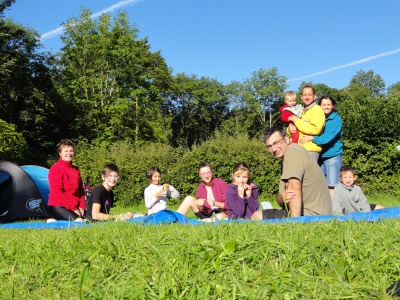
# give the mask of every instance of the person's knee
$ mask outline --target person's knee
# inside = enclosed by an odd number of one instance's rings
[[[251,217],[251,220],[256,220],[258,221],[263,219],[262,213],[263,212],[259,210],[255,212],[254,212]]]
[[[193,201],[193,204],[196,199],[192,196],[186,196],[183,201],[184,202],[188,203],[192,203]]]

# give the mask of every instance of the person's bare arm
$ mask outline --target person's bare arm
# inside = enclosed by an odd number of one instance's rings
[[[93,203],[92,208],[92,219],[95,220],[103,220],[101,221],[108,220],[110,217],[110,215],[106,214],[100,212],[101,208],[101,204],[97,203]]]
[[[285,191],[277,194],[277,201],[278,205],[282,207],[282,208],[286,208],[288,202],[289,203],[295,196],[295,191],[293,190],[288,189],[288,182],[285,182]]]
[[[288,203],[290,211],[290,216],[293,217],[301,216],[302,204],[302,200],[301,183],[299,179],[295,178],[290,178],[288,181],[287,186],[287,190],[289,191],[293,191],[293,198],[289,201],[285,201]]]

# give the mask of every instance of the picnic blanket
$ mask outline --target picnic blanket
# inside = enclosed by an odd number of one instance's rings
[[[334,220],[340,221],[369,222],[378,222],[387,219],[395,219],[400,218],[400,207],[392,207],[378,210],[367,213],[356,212],[345,215],[336,216],[332,215],[307,216],[291,218],[277,219],[271,219],[259,221],[253,221],[244,219],[230,220],[224,220],[211,223],[212,224],[219,224],[240,223],[247,222],[270,223],[274,224],[279,223],[309,223],[333,221]],[[208,224],[197,219],[190,219],[179,213],[169,210],[164,210],[149,216],[133,218],[125,222],[147,225],[155,225],[176,223],[193,225]],[[91,226],[94,224],[106,224],[98,222],[94,223],[85,222],[63,221],[57,221],[49,223],[45,223],[44,221],[36,222],[10,223],[0,225],[0,229],[10,228],[19,229],[66,229],[87,226]]]

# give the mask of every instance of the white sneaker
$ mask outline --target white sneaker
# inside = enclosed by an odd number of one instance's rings
[[[273,209],[273,207],[270,202],[264,201],[265,202],[261,202],[261,205],[264,210],[269,209]]]
[[[51,223],[57,221],[57,220],[53,218],[50,218],[46,220],[46,223]]]
[[[86,219],[84,219],[80,217],[77,218],[73,221],[76,222],[86,222]]]

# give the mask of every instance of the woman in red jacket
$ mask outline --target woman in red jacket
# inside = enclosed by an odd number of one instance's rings
[[[69,139],[63,139],[57,145],[60,158],[49,170],[48,178],[50,191],[48,204],[50,212],[55,219],[60,220],[74,220],[79,221],[83,218],[85,209],[85,196],[79,169],[71,164],[74,157],[74,144]]]

